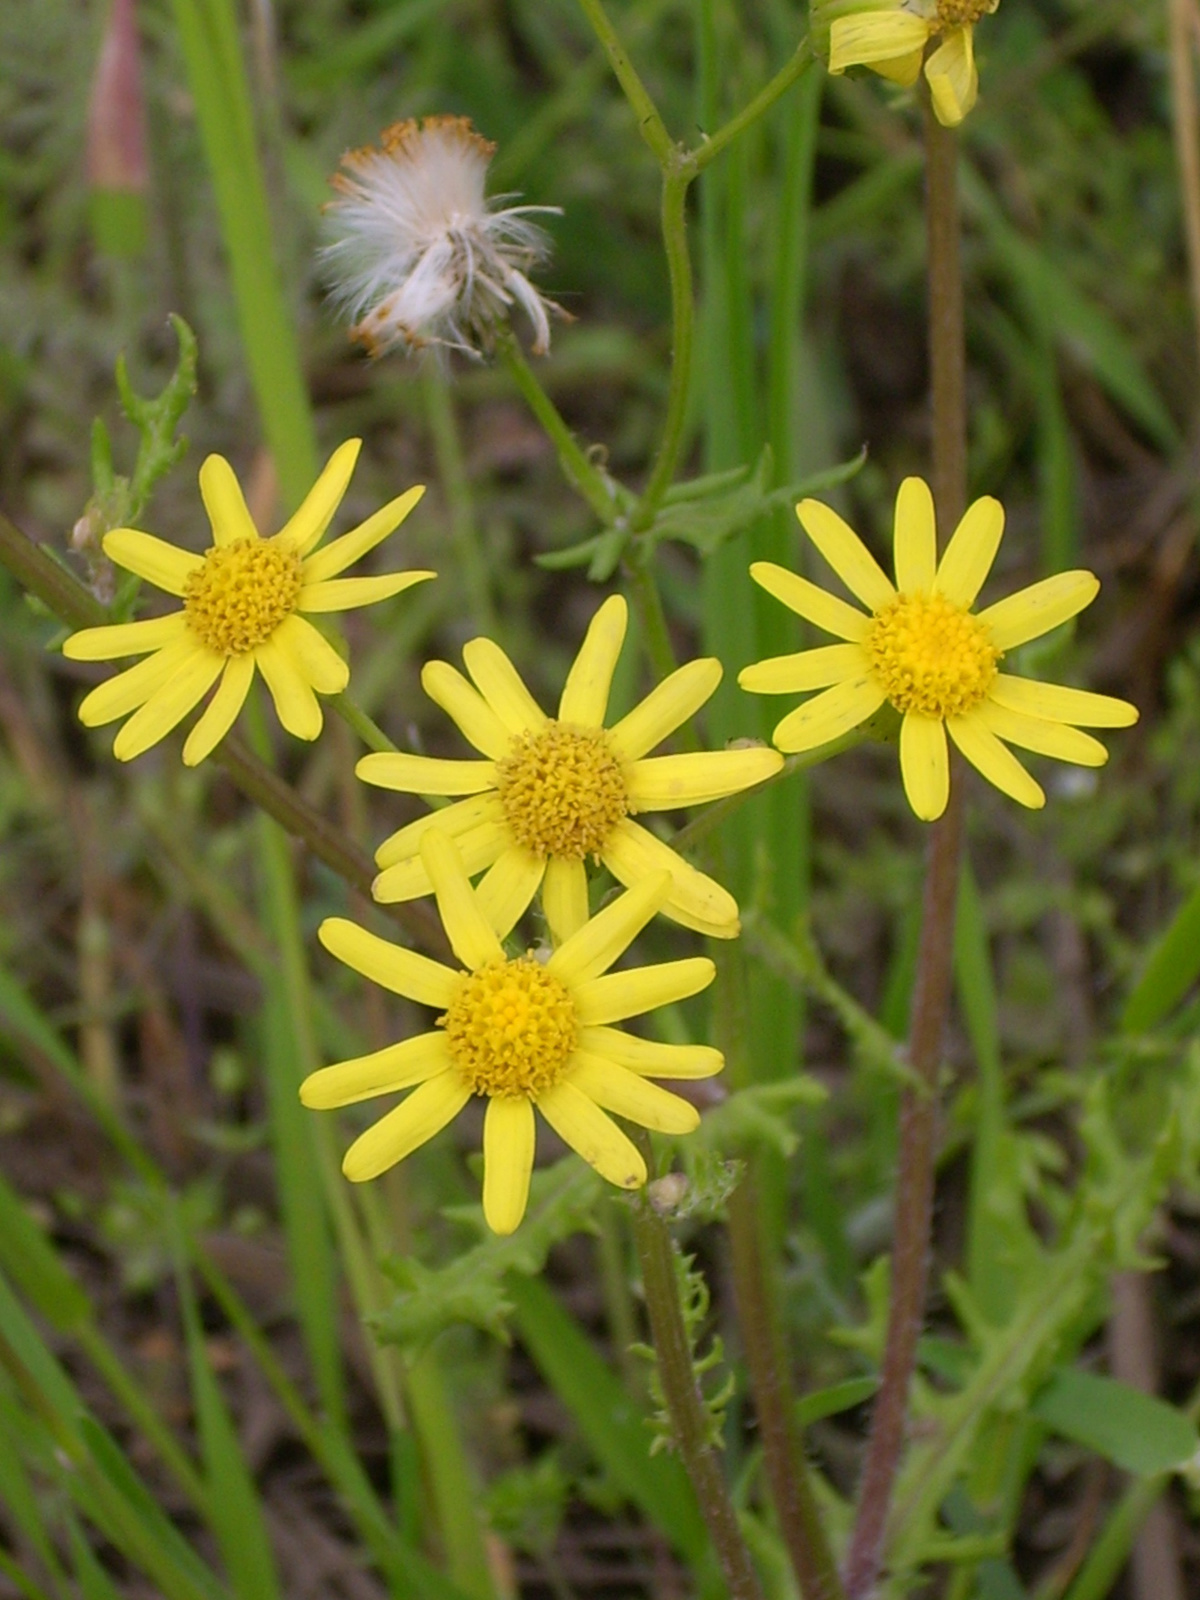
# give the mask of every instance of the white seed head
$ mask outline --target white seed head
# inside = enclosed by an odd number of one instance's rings
[[[476,355],[490,346],[496,325],[507,320],[514,304],[522,306],[534,329],[534,354],[545,354],[550,344],[549,313],[561,310],[536,290],[526,274],[549,255],[549,242],[541,229],[527,219],[532,212],[558,212],[558,207],[498,207],[485,196],[485,176],[496,146],[479,136],[466,117],[436,116],[396,123],[381,134],[381,144],[347,152],[332,183],[338,194],[326,209],[331,241],[320,254],[335,301],[354,321],[349,334],[375,356],[400,345],[410,351],[435,343]]]

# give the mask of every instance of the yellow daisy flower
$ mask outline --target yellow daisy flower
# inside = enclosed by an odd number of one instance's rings
[[[1079,570],[1056,574],[975,613],[970,610],[991,568],[1005,527],[1003,507],[989,496],[970,505],[938,564],[933,497],[922,478],[903,481],[896,500],[894,537],[895,587],[851,528],[826,505],[808,498],[796,507],[807,534],[843,582],[868,609],[869,615],[780,566],[762,561],[749,569],[756,583],[801,616],[844,642],[748,665],[738,677],[742,688],[764,694],[824,690],[784,717],[772,735],[780,749],[790,753],[819,747],[865,721],[886,701],[901,713],[900,756],[905,792],[918,818],[934,821],[944,811],[950,790],[946,731],[964,756],[995,786],[1027,807],[1041,808],[1045,793],[1008,748],[1008,744],[1077,764],[1097,767],[1107,760],[1106,749],[1078,727],[1122,727],[1137,722],[1136,708],[1116,698],[1013,676],[998,669],[1005,652],[1051,631],[1090,604],[1100,586],[1092,572]]]
[[[838,75],[851,66],[864,65],[907,88],[915,84],[923,65],[937,119],[945,126],[957,126],[974,106],[979,89],[973,49],[973,29],[978,20],[996,10],[1000,0],[865,0],[826,0],[814,8],[814,21],[825,20],[829,28],[829,71]],[[938,47],[925,59],[925,49],[932,38],[941,38]]]
[[[183,550],[143,531],[120,527],[104,535],[103,550],[118,565],[184,601],[182,608],[159,617],[81,630],[64,641],[63,654],[78,661],[104,661],[131,656],[148,657],[87,694],[77,713],[85,726],[98,727],[128,715],[114,742],[114,756],[127,761],[144,752],[170,732],[220,679],[214,695],[186,739],[182,760],[192,766],[204,759],[227,733],[246,698],[257,666],[265,679],[283,727],[300,739],[315,740],[323,724],[317,693],[338,693],[346,687],[350,672],[345,662],[303,614],[339,611],[380,601],[436,575],[425,570],[343,579],[337,576],[395,530],[422,497],[423,487],[412,488],[322,550],[315,550],[346,492],[362,442],[350,439],[334,453],[298,511],[275,536],[263,539],[257,531],[229,462],[211,454],[199,469],[200,492],[212,527],[213,545],[202,555]]]
[[[762,746],[645,758],[710,698],[723,673],[716,659],[696,659],[675,671],[611,729],[604,726],[612,677],[627,628],[627,603],[615,595],[598,608],[567,679],[555,719],[541,711],[506,654],[488,638],[475,638],[463,648],[464,661],[475,686],[445,661],[428,662],[422,673],[423,687],[486,759],[476,761],[442,760],[407,754],[372,754],[359,761],[356,771],[366,782],[410,794],[469,797],[404,827],[384,842],[375,857],[382,870],[372,890],[381,902],[405,901],[431,892],[432,884],[420,852],[421,839],[433,824],[457,839],[469,875],[489,868],[479,887],[480,902],[498,934],[507,935],[541,886],[544,912],[557,940],[569,937],[587,918],[586,856],[598,857],[626,887],[665,870],[672,884],[662,909],[673,921],[714,937],[733,938],[740,930],[733,896],[632,819],[635,813],[683,807],[717,799],[767,779],[783,765],[778,753]]]
[[[700,1121],[694,1106],[647,1079],[699,1079],[722,1070],[723,1057],[711,1047],[657,1044],[631,1035],[610,1024],[693,995],[710,984],[716,969],[706,957],[613,972],[608,970],[665,902],[672,883],[667,872],[653,873],[586,922],[544,963],[532,954],[508,958],[472,885],[454,840],[436,828],[425,831],[420,850],[452,949],[465,970],[456,970],[376,936],[349,920],[330,917],[317,930],[322,944],[337,958],[384,988],[441,1011],[434,1030],[315,1072],[301,1084],[301,1100],[312,1109],[331,1109],[406,1088],[414,1091],[353,1142],[344,1158],[343,1172],[354,1183],[376,1177],[440,1131],[474,1095],[485,1096],[483,1204],[486,1221],[497,1234],[512,1233],[524,1216],[535,1149],[535,1106],[552,1128],[608,1181],[627,1190],[646,1183],[643,1157],[606,1111],[666,1134],[690,1133]]]

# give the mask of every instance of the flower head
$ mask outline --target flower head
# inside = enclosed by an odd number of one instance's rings
[[[301,739],[315,740],[323,724],[317,693],[340,693],[350,679],[347,664],[303,614],[339,611],[385,599],[436,575],[428,571],[408,571],[373,577],[342,578],[337,575],[395,530],[422,497],[423,487],[412,488],[324,549],[317,549],[347,489],[362,441],[341,444],[295,515],[274,537],[260,537],[228,461],[210,454],[199,471],[200,492],[212,527],[213,545],[200,556],[130,527],[107,532],[102,547],[113,562],[183,601],[181,609],[151,619],[86,629],[69,636],[62,652],[74,660],[103,661],[136,655],[148,658],[92,689],[80,705],[79,718],[91,728],[128,716],[113,745],[118,760],[130,760],[158,742],[190,712],[219,679],[218,688],[184,743],[183,760],[190,766],[202,761],[227,733],[242,706],[258,666],[265,680],[284,728]]]
[[[838,75],[851,66],[864,65],[907,88],[916,82],[923,63],[936,117],[946,126],[957,126],[974,106],[978,91],[978,76],[974,59],[973,28],[982,17],[996,10],[1000,0],[814,0],[813,25],[818,37],[828,33],[829,71]],[[925,61],[926,47],[934,37],[941,41]]]
[[[604,726],[612,677],[627,628],[627,605],[614,595],[598,609],[567,679],[555,719],[541,711],[505,653],[487,637],[471,640],[462,654],[473,685],[445,661],[427,663],[421,683],[486,760],[442,760],[397,753],[364,756],[355,770],[369,784],[421,795],[468,796],[401,829],[380,846],[374,894],[382,902],[404,901],[430,892],[432,883],[420,851],[423,834],[433,825],[457,838],[469,874],[489,869],[480,886],[480,900],[501,936],[509,932],[543,883],[543,906],[552,931],[559,940],[570,936],[587,916],[586,857],[597,857],[627,887],[664,870],[671,881],[663,913],[685,926],[716,937],[736,937],[739,911],[731,895],[635,821],[634,814],[704,803],[760,782],[779,771],[783,759],[773,750],[757,747],[646,758],[648,753],[708,701],[723,671],[715,659],[694,660],[677,670],[611,729]]]
[[[607,1111],[663,1133],[691,1132],[700,1120],[694,1106],[648,1079],[699,1079],[720,1072],[724,1059],[710,1047],[654,1044],[610,1025],[697,993],[711,983],[715,968],[703,957],[614,972],[608,971],[663,903],[671,887],[667,873],[653,873],[585,923],[543,963],[529,953],[512,959],[505,953],[450,837],[435,828],[427,831],[420,848],[450,943],[463,968],[457,971],[378,937],[344,918],[326,919],[317,934],[331,954],[387,989],[440,1010],[434,1030],[316,1072],[301,1085],[301,1100],[312,1109],[329,1109],[405,1088],[414,1092],[350,1145],[342,1169],[353,1182],[376,1177],[439,1132],[475,1094],[485,1098],[483,1203],[486,1220],[496,1233],[512,1233],[524,1215],[535,1148],[535,1106],[554,1130],[607,1180],[624,1189],[644,1185],[647,1175],[641,1155]]]
[[[474,354],[490,346],[496,325],[507,320],[514,303],[521,306],[534,326],[534,353],[545,354],[550,342],[548,311],[559,310],[533,287],[526,274],[550,253],[546,236],[528,217],[532,212],[557,212],[558,208],[542,206],[497,207],[485,197],[485,174],[496,147],[476,133],[467,117],[437,116],[397,123],[381,134],[381,149],[371,146],[347,152],[332,183],[339,196],[326,208],[335,237],[322,254],[336,301],[355,320],[350,332],[374,357],[400,344],[410,351],[434,342]]]
[[[1090,604],[1100,585],[1089,571],[1068,571],[1043,580],[978,612],[970,610],[994,562],[1004,526],[1004,510],[994,498],[982,497],[969,507],[938,564],[933,500],[926,482],[913,476],[902,484],[895,504],[894,586],[854,532],[832,509],[810,498],[797,505],[797,514],[810,538],[852,593],[869,609],[867,614],[772,562],[755,563],[749,570],[757,583],[799,615],[845,642],[758,662],[738,675],[741,686],[759,694],[823,690],[783,718],[772,735],[779,748],[790,753],[817,747],[856,727],[888,701],[901,714],[900,755],[905,792],[918,818],[934,821],[946,807],[949,790],[947,733],[965,757],[995,786],[1027,807],[1044,806],[1044,792],[1008,748],[1008,744],[1087,767],[1107,761],[1105,747],[1079,727],[1128,727],[1138,719],[1135,707],[1119,699],[1014,676],[1000,670],[1005,652],[1051,631]]]

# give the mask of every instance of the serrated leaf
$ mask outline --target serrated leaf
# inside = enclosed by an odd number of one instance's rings
[[[1068,1368],[1057,1372],[1033,1401],[1032,1412],[1052,1430],[1089,1448],[1129,1473],[1144,1477],[1180,1470],[1200,1452],[1200,1437],[1194,1424],[1179,1410],[1155,1396],[1148,1395],[1112,1378]]]

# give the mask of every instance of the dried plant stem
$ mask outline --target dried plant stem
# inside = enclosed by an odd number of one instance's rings
[[[679,1455],[693,1486],[732,1600],[762,1600],[762,1591],[742,1534],[717,1456],[707,1437],[707,1422],[691,1356],[681,1305],[672,1242],[667,1226],[642,1193],[634,1203],[634,1234],[641,1266],[646,1303],[661,1382]]]
[[[1197,105],[1195,62],[1195,0],[1167,0],[1167,13],[1173,130],[1188,258],[1189,279],[1196,336],[1200,349],[1200,117]]]
[[[845,1573],[847,1600],[860,1600],[873,1591],[881,1566],[894,1482],[903,1447],[910,1385],[924,1310],[931,1246],[938,1116],[937,1085],[951,986],[954,924],[962,837],[962,784],[953,771],[947,812],[931,827],[923,898],[921,935],[911,1017],[909,1059],[920,1085],[905,1092],[900,1113],[900,1149],[894,1222],[890,1305],[881,1385],[875,1408]],[[939,124],[925,103],[927,186],[929,318],[933,425],[933,489],[939,525],[947,535],[960,521],[966,502],[965,358],[956,136]]]

